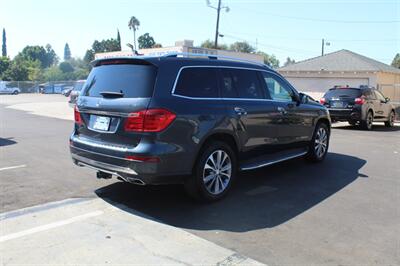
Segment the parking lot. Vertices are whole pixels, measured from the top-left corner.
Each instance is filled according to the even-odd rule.
[[[332,128],[330,151],[324,163],[314,164],[299,159],[241,174],[227,199],[208,205],[195,203],[186,196],[180,186],[134,186],[115,180],[97,180],[94,171],[72,165],[68,148],[68,138],[73,126],[72,111],[65,97],[60,95],[36,95],[22,94],[15,96],[0,96],[0,156],[1,204],[0,257],[3,264],[29,263],[34,265],[46,263],[93,264],[137,263],[146,264],[197,264],[246,265],[262,263],[272,265],[400,265],[400,124],[391,129],[377,123],[373,131],[363,131],[342,122]]]

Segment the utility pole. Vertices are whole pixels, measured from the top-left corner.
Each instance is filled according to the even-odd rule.
[[[219,29],[220,11],[223,9],[225,9],[226,12],[229,12],[229,7],[227,6],[221,6],[221,0],[218,0],[218,6],[216,7],[212,6],[209,0],[206,0],[207,6],[216,10],[217,10],[217,17],[216,28],[215,37],[214,48],[217,49],[218,47],[218,43]]]
[[[330,46],[330,42],[325,42],[324,38],[323,40],[322,38],[322,50],[321,55],[324,56],[324,50],[325,46]]]

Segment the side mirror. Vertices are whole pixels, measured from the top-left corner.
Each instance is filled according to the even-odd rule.
[[[296,92],[292,97],[293,101],[295,101],[297,104],[298,105],[302,103],[302,93],[297,94]]]
[[[389,102],[391,100],[389,99],[391,98],[387,97],[385,98],[386,102]]]
[[[299,93],[299,101],[297,102],[305,104],[308,103],[309,99],[309,96],[303,93]]]

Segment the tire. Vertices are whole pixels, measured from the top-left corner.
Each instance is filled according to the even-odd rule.
[[[324,123],[318,123],[316,127],[314,132],[313,137],[309,145],[309,150],[306,156],[307,160],[308,160],[312,162],[320,162],[324,160],[326,156],[328,151],[329,145],[330,132],[328,126]]]
[[[213,202],[222,199],[229,191],[235,179],[237,170],[237,161],[236,154],[228,144],[220,141],[210,142],[201,152],[194,167],[192,176],[188,177],[185,183],[185,189],[189,196],[199,201],[206,202]],[[218,164],[218,160],[220,160],[221,164]]]
[[[368,111],[367,116],[366,114],[366,119],[361,121],[360,125],[362,129],[367,130],[372,130],[373,126],[373,115],[372,111]]]
[[[11,94],[16,95],[18,95],[19,92],[17,91],[15,91]]]
[[[385,122],[385,126],[388,127],[393,127],[394,125],[395,116],[395,112],[393,111],[392,110],[389,116],[388,121]]]

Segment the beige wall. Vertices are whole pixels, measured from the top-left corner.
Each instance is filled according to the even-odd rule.
[[[377,76],[377,81],[378,85],[377,88],[382,91],[385,96],[390,98],[392,101],[396,102],[400,102],[400,73],[398,74],[393,73],[379,72]]]

